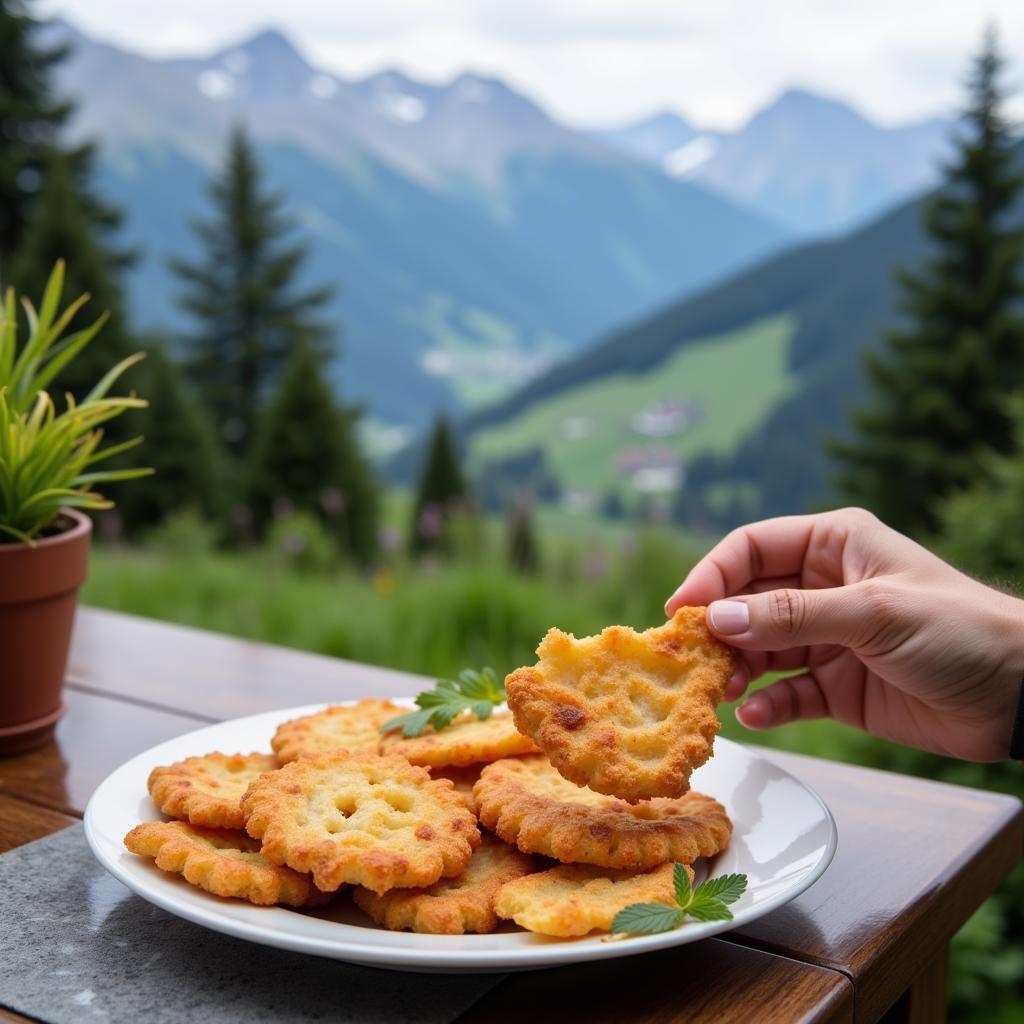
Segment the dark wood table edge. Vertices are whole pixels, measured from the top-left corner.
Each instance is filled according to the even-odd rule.
[[[567,1021],[592,1019],[583,1006],[583,1016],[579,1016],[581,1000],[572,989],[560,994],[565,1001],[538,1004],[532,1001],[527,1008],[516,992],[523,983],[541,975],[557,977],[560,970],[603,967],[609,974],[620,961],[575,964],[567,968],[551,968],[509,973],[496,985],[453,1020],[452,1024],[489,1024],[500,1021],[504,1024],[506,1018],[495,1016],[495,1007],[510,1008],[508,1016],[520,1021],[524,1015],[529,1017],[531,1024],[563,1024]],[[819,1016],[793,1018],[792,1024],[832,1021],[839,1023],[855,1021],[855,990],[851,980],[844,972],[804,962],[795,958],[752,948],[730,941],[728,933],[701,940],[694,945],[704,949],[727,946],[747,949],[778,964],[789,964],[804,972],[819,972],[841,984],[838,992],[823,1009],[828,1013],[827,1017]],[[684,1007],[674,1019],[682,1023],[688,1020]],[[670,1019],[660,1014],[656,1019],[661,1024]],[[676,952],[685,953],[687,946],[675,947]],[[746,1016],[735,1020],[751,1020],[755,1018]],[[567,1005],[571,1000],[575,1005]]]
[[[961,912],[947,917],[940,929],[933,922],[926,928],[923,922],[939,889],[938,885],[913,906],[909,914],[907,933],[917,936],[921,969],[909,988],[877,1006],[877,999],[865,1002],[854,974],[846,965],[807,953],[799,962],[839,972],[848,978],[854,990],[855,1019],[879,1020],[902,999],[922,1002],[930,999],[936,978],[944,985],[948,974],[950,941],[962,925],[980,905],[971,900]],[[996,891],[1024,855],[1024,803],[1015,797],[1005,794],[991,794],[1004,798],[1006,813],[975,846],[978,855],[973,873],[987,884],[982,886],[985,900]],[[729,941],[778,956],[786,956],[774,943],[737,932],[729,932],[727,937]],[[880,960],[887,955],[893,943],[889,940],[879,950],[877,956]]]

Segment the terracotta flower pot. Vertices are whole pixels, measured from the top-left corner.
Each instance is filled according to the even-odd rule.
[[[92,524],[86,515],[73,510],[63,510],[60,521],[67,527],[61,532],[37,541],[36,545],[0,543],[0,755],[16,754],[44,744],[51,739],[57,721],[63,712],[62,689],[78,589],[86,576]]]

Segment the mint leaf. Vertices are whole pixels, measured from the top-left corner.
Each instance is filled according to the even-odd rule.
[[[733,918],[733,914],[725,904],[714,898],[695,896],[685,913],[696,920],[703,921],[730,920]]]
[[[447,680],[443,680],[438,682],[433,690],[421,692],[415,699],[417,705],[424,708],[433,707],[443,707],[449,704],[459,702],[460,696],[453,683]]]
[[[626,906],[615,915],[611,927],[611,933],[631,933],[654,934],[674,929],[682,923],[684,915],[680,908],[658,903],[637,903]]]
[[[493,669],[487,667],[478,672],[471,670],[464,670],[459,676],[460,689],[463,695],[472,700],[485,701],[491,705],[502,702],[505,698],[503,683],[498,679]]]
[[[730,874],[707,880],[698,887],[694,894],[694,900],[702,897],[713,898],[724,904],[731,904],[737,901],[747,889],[747,876],[740,874]]]
[[[438,730],[445,728],[462,712],[469,712],[481,720],[489,718],[495,705],[502,703],[505,699],[504,685],[492,668],[485,668],[479,671],[464,669],[455,680],[447,679],[439,680],[433,689],[422,692],[414,699],[420,710],[401,715],[384,723],[378,731],[385,733],[401,728],[404,736],[409,737],[420,735],[429,725]]]
[[[673,878],[676,901],[680,907],[685,910],[689,905],[692,897],[691,892],[691,885],[689,875],[686,866],[678,863],[674,865]]]
[[[444,728],[464,709],[455,702],[434,708],[430,723],[436,731]]]
[[[652,934],[673,929],[682,924],[686,917],[705,922],[712,921],[732,920],[734,916],[727,905],[737,901],[747,889],[747,875],[731,874],[708,880],[692,891],[686,866],[678,863],[673,866],[673,881],[676,906],[653,903],[630,904],[614,916],[611,929],[614,934],[626,932]]]
[[[380,728],[380,732],[385,732],[400,729],[407,738],[418,735],[427,727],[434,712],[428,709],[410,712],[391,719]]]
[[[475,702],[471,705],[470,709],[479,719],[484,720],[490,717],[494,706],[489,700],[483,700]]]

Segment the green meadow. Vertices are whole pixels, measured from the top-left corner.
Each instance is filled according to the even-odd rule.
[[[615,463],[620,455],[630,450],[659,447],[684,460],[705,453],[731,453],[741,439],[757,427],[778,403],[793,393],[799,382],[788,366],[789,349],[796,323],[789,315],[763,319],[739,330],[690,343],[657,367],[643,373],[620,373],[583,384],[536,403],[510,421],[482,429],[473,436],[470,465],[475,470],[485,462],[539,448],[545,452],[548,465],[563,488],[578,488],[600,494],[623,485]],[[659,404],[684,401],[696,411],[695,420],[678,433],[664,437],[646,437],[635,432],[631,418]]]

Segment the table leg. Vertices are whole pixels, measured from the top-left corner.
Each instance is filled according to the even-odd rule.
[[[932,958],[914,980],[910,986],[882,1018],[879,1024],[945,1024],[947,1017],[947,989],[949,965],[949,947],[947,946]]]

